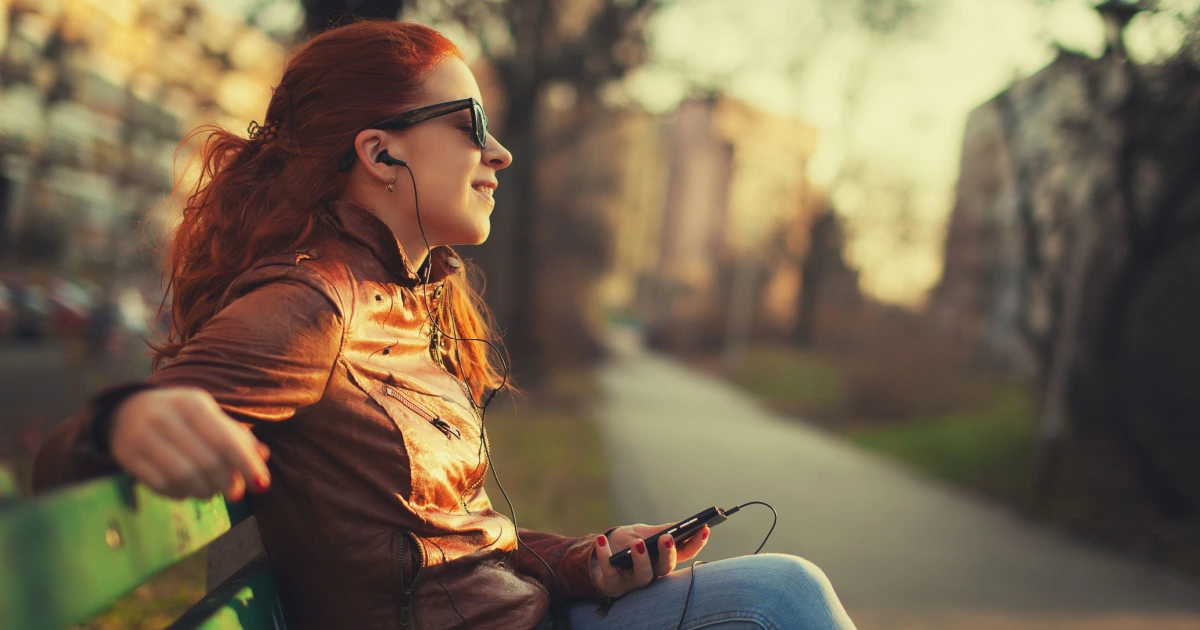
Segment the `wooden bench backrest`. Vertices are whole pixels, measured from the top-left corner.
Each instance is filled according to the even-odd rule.
[[[155,494],[125,475],[116,475],[67,488],[27,501],[0,498],[0,628],[59,630],[88,620],[165,568],[209,544],[249,515],[240,504],[227,505],[221,496],[208,500],[171,500]],[[237,571],[180,618],[170,628],[201,628],[284,629],[284,619],[266,555],[261,554]],[[0,492],[13,486],[0,472]]]

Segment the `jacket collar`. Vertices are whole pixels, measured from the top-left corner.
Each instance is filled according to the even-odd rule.
[[[334,201],[331,208],[342,229],[343,233],[367,248],[384,266],[397,283],[410,287],[420,284],[424,279],[426,271],[425,266],[415,272],[399,241],[389,227],[383,221],[366,209],[345,201]],[[453,274],[462,272],[463,265],[460,257],[449,246],[441,245],[432,248],[424,264],[431,265],[429,284],[437,284]]]

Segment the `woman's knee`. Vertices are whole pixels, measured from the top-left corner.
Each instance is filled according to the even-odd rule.
[[[808,560],[797,556],[785,554],[768,553],[752,557],[756,560],[754,570],[760,583],[757,587],[784,596],[806,593],[822,593],[832,589],[829,579],[820,567]]]
[[[758,595],[765,600],[763,612],[781,627],[793,627],[834,628],[851,627],[829,579],[822,569],[812,562],[797,556],[781,554],[766,554],[758,557],[755,569]],[[792,626],[792,622],[803,625]]]

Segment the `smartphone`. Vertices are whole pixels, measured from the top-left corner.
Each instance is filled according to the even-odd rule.
[[[646,548],[652,563],[657,560],[659,538],[665,535],[669,535],[673,537],[677,545],[687,540],[693,535],[702,529],[706,524],[712,527],[723,522],[727,519],[726,513],[719,508],[714,506],[679,522],[645,539]],[[632,552],[631,548],[626,548],[610,557],[610,564],[619,568],[629,569],[633,567]]]

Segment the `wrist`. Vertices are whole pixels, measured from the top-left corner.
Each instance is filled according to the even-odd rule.
[[[118,409],[133,396],[155,386],[142,382],[138,382],[116,386],[104,391],[94,398],[92,403],[93,411],[87,438],[89,447],[96,452],[106,455],[111,455],[111,438],[117,416]]]

